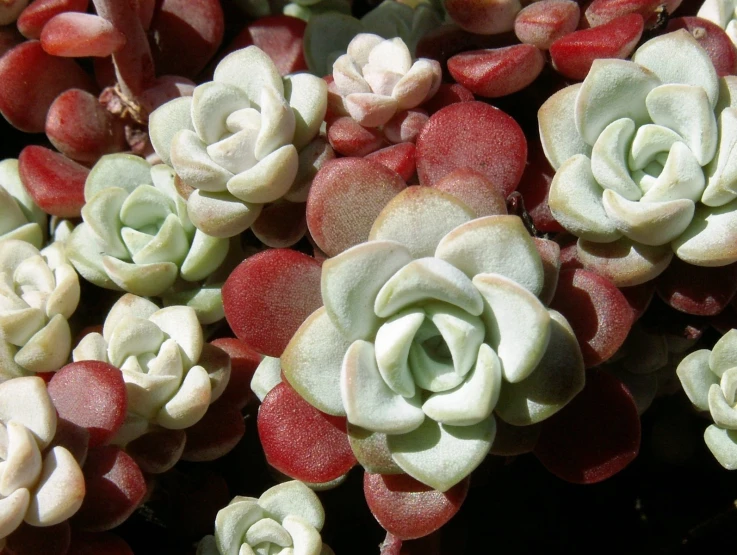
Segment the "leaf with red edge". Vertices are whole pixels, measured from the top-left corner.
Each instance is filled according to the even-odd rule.
[[[219,348],[229,355],[231,362],[231,374],[227,385],[219,400],[224,400],[234,405],[239,409],[244,408],[252,397],[250,385],[253,375],[262,359],[262,355],[237,338],[218,338],[209,343]]]
[[[583,263],[578,259],[577,244],[577,237],[564,233],[556,237],[556,242],[560,245],[561,251],[561,270],[584,269]]]
[[[319,411],[307,402],[286,382],[281,382],[268,393],[259,409],[257,422],[259,435],[267,461],[275,468],[290,477],[310,483],[322,483],[334,480],[348,472],[357,462],[351,449],[346,430],[346,419],[328,415]]]
[[[44,52],[40,42],[33,40],[22,43],[5,53],[0,60],[0,113],[15,127],[22,131],[33,133],[43,132],[49,107],[57,96],[67,89],[78,88],[89,91],[94,91],[94,84],[91,79],[74,60],[56,57]]]
[[[260,18],[250,24],[234,38],[224,51],[223,57],[233,51],[252,45],[257,46],[269,56],[282,76],[308,70],[303,51],[303,38],[307,22],[297,18],[279,14]]]
[[[514,119],[497,108],[481,102],[474,101],[454,104],[440,110],[433,115],[423,129],[417,141],[417,168],[420,184],[430,186],[458,168],[467,167],[480,172],[500,189],[505,197],[515,190],[523,173],[527,156],[527,142],[523,131]]]
[[[110,364],[98,361],[80,361],[71,363],[63,367],[56,373],[47,386],[49,394],[60,417],[88,430],[90,434],[90,446],[94,447],[105,443],[113,437],[124,421],[127,409],[127,395],[121,371]]]
[[[385,143],[384,138],[379,130],[375,128],[370,129],[361,126],[354,120],[348,116],[344,116],[328,121],[327,128],[327,136],[330,143],[334,150],[343,156],[360,157],[365,156],[381,148]]]
[[[627,58],[635,49],[644,29],[644,22],[641,15],[635,13],[622,16],[602,25],[588,29],[579,30],[569,34],[557,40],[551,45],[549,50],[554,68],[569,79],[583,80],[588,73],[594,60],[604,58]]]
[[[78,89],[71,89],[59,95],[50,106],[45,125],[45,131],[49,139],[58,150],[70,158],[82,162],[95,162],[103,155],[122,151],[127,148],[124,127],[120,119],[114,118],[111,113],[102,106],[96,96]]]
[[[80,530],[74,530],[72,534],[71,543],[66,555],[135,555],[130,547],[123,539],[116,535],[111,533],[99,533],[87,532]]]
[[[149,33],[151,50],[158,75],[170,74],[193,78],[203,69],[218,49],[222,41],[224,32],[224,16],[219,0],[163,0],[158,7],[150,24]]]
[[[59,524],[48,527],[34,527],[24,522],[11,534],[7,538],[6,548],[2,551],[3,555],[67,555],[71,539],[71,530],[68,520]]]
[[[199,462],[216,460],[229,452],[239,443],[245,433],[245,422],[238,406],[225,399],[220,398],[210,406],[202,419],[192,426],[185,430],[187,440],[182,456],[183,460]]]
[[[572,0],[542,0],[527,6],[520,11],[515,20],[514,28],[517,38],[523,43],[532,45],[546,51],[554,41],[576,30],[580,17],[580,9],[578,3]]]
[[[147,490],[146,481],[141,470],[132,458],[117,446],[101,446],[90,450],[83,471],[85,479],[86,493],[82,506],[73,518],[73,522],[84,530],[93,531],[106,531],[118,526],[128,518],[143,500]]]
[[[463,86],[457,83],[442,83],[433,97],[421,105],[421,108],[427,111],[431,115],[443,108],[447,106],[461,102],[467,102],[476,100],[473,93]]]
[[[703,267],[695,266],[674,258],[670,265],[656,280],[656,289],[659,296],[669,305],[679,311],[700,316],[713,316],[721,312],[737,294],[737,263],[719,267]]]
[[[323,251],[330,256],[334,256],[353,246],[368,240],[370,230],[378,215],[388,202],[407,186],[399,175],[376,161],[357,158],[342,158],[333,160],[321,168],[314,178],[307,202],[307,225],[314,240]]]
[[[382,126],[382,130],[386,138],[390,143],[395,144],[410,142],[415,143],[422,129],[429,119],[429,115],[423,110],[417,108],[412,110],[403,110],[394,115],[387,123]]]
[[[107,20],[96,15],[76,12],[66,12],[55,16],[44,26],[40,39],[43,48],[46,52],[55,56],[68,57],[102,57],[109,56],[123,47],[127,38]]]
[[[522,196],[524,200],[525,209],[532,219],[535,226],[538,231],[554,233],[563,232],[564,228],[554,219],[548,204],[549,189],[555,172],[543,152],[540,142],[537,138],[528,143],[529,149],[529,160],[526,166],[517,190]]]
[[[667,32],[672,32],[681,29],[687,30],[696,40],[709,56],[720,78],[728,75],[734,75],[737,71],[737,49],[727,33],[719,26],[711,21],[698,17],[681,17],[672,19],[668,23]]]
[[[61,446],[67,449],[72,455],[80,466],[83,466],[86,459],[89,447],[89,440],[90,434],[87,429],[82,427],[62,418],[58,418],[56,432],[52,444],[54,446]]]
[[[24,148],[19,155],[19,174],[25,189],[37,205],[46,213],[65,218],[80,218],[82,208],[85,202],[84,195],[84,187],[86,179],[89,173],[89,169],[61,154],[40,146],[31,145]]]
[[[587,24],[591,27],[596,27],[610,22],[619,17],[631,14],[638,14],[642,16],[648,27],[657,22],[658,16],[658,9],[664,4],[668,14],[672,13],[678,6],[682,0],[636,0],[594,0],[588,6],[584,14],[583,22]]]
[[[501,48],[470,51],[459,54],[449,59],[447,67],[454,79],[475,94],[487,98],[494,98],[508,95],[518,91],[530,85],[540,74],[545,64],[545,57],[537,47],[527,44],[519,44]]]
[[[619,348],[626,338],[633,323],[632,311],[624,295],[607,279],[591,271],[580,269],[560,271],[556,292],[550,306],[564,315],[573,329],[582,352],[586,368],[598,365],[611,357]]]
[[[142,471],[151,474],[160,474],[172,468],[180,459],[187,440],[187,436],[184,430],[170,430],[161,428],[149,432],[126,444],[126,451],[135,461]]]
[[[392,535],[403,540],[410,540],[425,536],[440,528],[457,513],[466,497],[470,482],[468,477],[444,493],[439,492],[405,474],[387,475],[364,473],[364,494],[370,510],[381,526]]]
[[[251,230],[260,241],[271,248],[284,248],[292,246],[300,240],[307,231],[306,216],[306,203],[297,203],[285,201],[270,204],[264,207],[256,220],[251,226]]]
[[[245,260],[234,269],[222,287],[222,296],[226,319],[236,336],[258,352],[274,357],[280,357],[289,341],[299,327],[309,315],[322,305],[320,284],[321,276],[321,265],[314,258],[290,249],[275,249],[259,253]]]
[[[17,20],[17,27],[24,36],[30,39],[39,39],[43,29],[47,22],[57,15],[67,12],[86,12],[89,4],[89,0],[35,0],[26,7]]]
[[[415,154],[416,149],[414,144],[409,141],[389,146],[374,152],[366,156],[365,159],[372,160],[381,164],[393,171],[399,174],[402,179],[406,182],[412,178],[416,171]]]
[[[541,434],[534,451],[535,455],[548,470],[560,478],[573,483],[587,484],[599,482],[612,476],[628,465],[636,456],[639,450],[641,433],[640,421],[634,399],[623,383],[613,376],[598,369],[587,372],[586,387],[565,408],[544,422]]]
[[[475,212],[477,217],[507,214],[506,200],[501,191],[488,179],[482,174],[472,169],[465,167],[453,171],[432,185],[432,187],[452,195],[459,199]]]

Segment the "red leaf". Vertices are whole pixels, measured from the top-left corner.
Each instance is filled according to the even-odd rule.
[[[527,44],[519,44],[496,49],[475,50],[456,55],[448,60],[448,69],[455,80],[477,95],[489,98],[494,98],[508,95],[518,91],[530,85],[540,74],[545,64],[545,59],[542,53],[537,47]]]
[[[462,201],[475,212],[477,217],[482,217],[492,215],[502,215],[507,214],[506,201],[502,191],[496,188],[494,184],[482,174],[469,168],[460,168],[450,173],[432,185],[435,188],[452,195]]]
[[[444,493],[439,492],[421,483],[405,474],[387,475],[364,473],[364,493],[371,512],[383,528],[392,535],[403,540],[410,540],[425,536],[440,528],[457,513],[466,497],[470,482],[470,478],[465,479]]]
[[[378,129],[372,129],[364,128],[351,118],[347,116],[342,116],[327,122],[327,134],[330,144],[336,152],[344,156],[359,157],[365,156],[382,147],[385,143],[384,139],[381,133]]]
[[[571,325],[578,340],[587,368],[598,365],[611,357],[624,342],[633,323],[633,313],[624,295],[607,279],[591,271],[580,269],[562,271],[559,275],[558,285],[550,307],[562,313]]]
[[[375,161],[357,158],[342,158],[333,160],[321,168],[314,178],[307,202],[307,222],[309,230],[315,242],[328,256],[334,256],[355,245],[368,240],[370,230],[376,218],[387,203],[406,187],[400,175]]]
[[[701,267],[688,264],[675,257],[668,268],[657,278],[656,289],[659,296],[672,307],[682,312],[700,316],[713,316],[720,313],[737,294],[737,263],[719,267]]]
[[[598,370],[588,371],[585,388],[566,407],[544,422],[542,432],[534,451],[535,455],[548,470],[560,478],[573,483],[589,484],[602,481],[617,473],[629,464],[638,455],[641,433],[639,416],[632,396],[622,382],[613,376]]]
[[[231,362],[231,375],[225,390],[219,400],[225,400],[240,409],[245,407],[252,395],[250,384],[254,373],[261,361],[262,356],[242,341],[235,338],[219,338],[209,343],[223,350],[229,355]]]
[[[267,461],[279,471],[293,478],[312,483],[321,483],[336,479],[349,471],[357,462],[350,446],[345,428],[345,418],[330,416],[319,411],[299,396],[286,382],[282,382],[272,389],[265,398],[259,410],[257,422],[259,435]]]
[[[96,361],[80,361],[71,363],[63,367],[56,373],[47,386],[49,394],[60,417],[88,430],[90,434],[90,446],[94,447],[105,443],[113,437],[124,421],[127,408],[127,398],[124,380],[119,369],[107,363]]]
[[[633,321],[637,320],[642,316],[649,305],[654,295],[656,286],[655,281],[651,280],[642,284],[634,286],[620,288],[620,291],[624,296],[633,312]]]
[[[516,17],[514,26],[515,34],[521,42],[532,45],[546,51],[554,41],[576,30],[580,17],[580,9],[577,3],[572,0],[543,0],[531,4],[522,9]]]
[[[2,555],[66,555],[71,541],[71,532],[68,520],[59,524],[48,527],[34,527],[24,522],[12,533],[7,538],[7,543]]]
[[[527,155],[527,142],[520,126],[508,115],[496,108],[481,102],[476,101],[453,104],[435,113],[424,127],[417,141],[417,170],[421,185],[432,185],[456,169],[467,167],[477,171],[484,175],[501,190],[506,198],[517,186],[525,166]]]
[[[487,0],[483,1],[473,0],[445,0],[444,5],[448,14],[457,25],[469,32],[484,35],[491,35],[508,31],[513,28],[515,16],[522,9],[519,0]]]
[[[416,166],[415,159],[415,145],[411,142],[403,142],[386,147],[367,155],[365,159],[377,162],[399,174],[402,179],[406,182],[410,180],[415,173]]]
[[[279,357],[298,328],[310,314],[322,305],[320,285],[321,266],[314,258],[290,249],[275,249],[259,253],[247,259],[235,268],[222,287],[222,296],[226,319],[236,336],[258,352],[274,357]]]
[[[90,450],[87,460],[82,470],[85,478],[86,493],[82,506],[72,520],[83,529],[90,531],[104,531],[114,528],[126,520],[143,500],[147,490],[146,482],[141,470],[131,457],[117,446],[102,446]]]
[[[66,555],[134,555],[132,550],[128,544],[117,535],[110,533],[96,533],[86,532],[79,530],[74,530],[69,548]]]
[[[232,450],[242,438],[245,433],[245,422],[238,406],[221,398],[210,406],[202,419],[185,431],[187,440],[181,459],[198,462],[215,460],[223,456]]]
[[[473,93],[463,86],[456,83],[443,83],[432,98],[421,105],[421,108],[425,110],[431,115],[443,108],[452,104],[463,102],[469,102],[475,100]]]
[[[105,57],[111,55],[119,50],[125,45],[126,39],[125,35],[119,31],[107,20],[97,15],[73,12],[66,12],[55,16],[44,26],[40,39],[43,48],[46,52],[55,56],[68,57]]]
[[[596,27],[610,22],[619,17],[632,14],[638,14],[642,16],[648,26],[651,26],[658,18],[657,11],[660,6],[665,4],[667,13],[673,13],[676,7],[680,4],[681,0],[641,0],[595,0],[590,3],[585,12],[584,22],[592,27]]]
[[[160,474],[172,468],[180,459],[187,440],[187,434],[182,430],[170,430],[161,428],[149,432],[126,444],[126,451],[134,460],[143,472],[154,474]]]
[[[306,208],[305,203],[295,203],[286,201],[269,204],[264,207],[257,219],[251,226],[251,230],[262,243],[273,248],[286,248],[295,244],[303,237],[307,230],[306,218],[305,214]]]
[[[17,27],[24,36],[30,39],[36,39],[40,38],[43,28],[49,20],[59,14],[67,12],[86,12],[90,0],[35,0],[27,6],[21,14],[17,21]]]
[[[387,122],[382,128],[384,135],[389,142],[393,144],[397,144],[409,142],[415,143],[420,132],[429,119],[428,115],[423,109],[401,110]]]
[[[549,189],[555,172],[550,165],[543,151],[539,140],[536,139],[529,143],[529,161],[525,168],[524,172],[517,190],[523,196],[525,208],[532,219],[537,230],[545,232],[563,232],[564,228],[554,219],[548,204]]]
[[[667,31],[671,32],[680,29],[686,29],[707,53],[715,67],[718,76],[734,75],[737,71],[737,49],[725,31],[715,23],[699,17],[681,17],[672,19],[668,22]]]

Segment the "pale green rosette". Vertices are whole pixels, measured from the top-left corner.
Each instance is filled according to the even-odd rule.
[[[272,60],[260,48],[249,46],[226,56],[215,69],[213,81],[196,86],[192,97],[182,97],[164,104],[152,113],[149,120],[150,137],[154,148],[163,161],[172,165],[180,179],[193,190],[186,201],[190,219],[197,228],[210,235],[218,237],[232,237],[250,227],[260,215],[263,205],[285,198],[289,200],[291,190],[297,179],[301,163],[300,154],[318,134],[327,109],[327,85],[323,80],[308,74],[297,74],[282,78]]]
[[[322,542],[320,532],[324,524],[325,514],[319,499],[315,493],[302,482],[290,481],[271,487],[258,498],[237,496],[225,507],[216,515],[214,536],[207,536],[198,544],[197,555],[333,555],[332,549]]]
[[[71,333],[68,320],[76,309],[80,298],[80,287],[78,275],[63,255],[63,250],[57,241],[41,252],[29,242],[13,239],[0,240],[0,382],[32,373],[56,371],[67,362],[71,349]]]
[[[367,470],[393,467],[442,492],[464,479],[488,454],[495,437],[497,416],[513,426],[528,426],[541,422],[562,408],[584,385],[584,366],[578,343],[566,319],[539,300],[547,280],[536,245],[517,216],[496,216],[474,219],[474,213],[454,197],[425,187],[399,194],[378,216],[368,242],[353,247],[324,262],[322,276],[323,307],[314,312],[292,338],[280,361],[287,380],[307,401],[328,414],[346,416],[354,452]],[[383,446],[389,460],[368,461],[362,448],[372,441]],[[258,386],[264,391],[270,384],[265,371]]]
[[[39,249],[43,246],[46,234],[47,216],[35,203],[26,191],[19,176],[17,159],[6,159],[0,162],[0,240],[7,239],[16,239],[26,241]]]
[[[83,338],[73,352],[73,361],[92,360],[103,361],[119,368],[126,384],[128,407],[125,423],[114,439],[114,443],[124,445],[157,427],[175,430],[188,428],[198,422],[204,415],[209,405],[221,395],[230,377],[230,358],[224,351],[204,342],[202,329],[193,308],[173,305],[162,309],[142,297],[126,294],[115,303],[105,321],[102,333],[90,333]]]
[[[716,24],[724,30],[734,44],[737,46],[737,1],[733,0],[705,0],[699,9],[697,16],[701,18],[709,20]]]
[[[169,292],[178,279],[196,285],[217,270],[227,255],[229,246],[227,239],[212,237],[196,229],[189,219],[186,202],[177,192],[174,170],[163,164],[152,166],[142,158],[125,154],[113,154],[102,157],[89,174],[85,187],[86,203],[82,210],[83,223],[75,228],[67,243],[67,255],[79,273],[90,282],[105,288],[124,291],[143,296],[160,296]]]
[[[681,30],[651,39],[638,48],[631,60],[597,59],[583,83],[565,88],[546,101],[539,111],[540,134],[545,153],[557,172],[551,184],[549,204],[554,217],[569,231],[579,237],[578,252],[584,264],[608,276],[617,286],[635,285],[652,279],[665,269],[674,254],[692,265],[719,266],[737,262],[737,166],[733,152],[737,139],[737,105],[733,101],[737,78],[730,76],[719,79],[707,53],[686,30]]]

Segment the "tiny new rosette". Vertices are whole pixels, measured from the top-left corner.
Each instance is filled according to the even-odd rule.
[[[704,435],[705,442],[719,463],[728,470],[737,469],[737,329],[732,329],[716,342],[712,350],[704,349],[693,352],[682,360],[677,369],[677,374],[686,393],[692,403],[700,410],[709,413],[714,423],[706,428]]]
[[[587,266],[606,268],[606,275],[619,286],[635,285],[653,279],[666,268],[673,254],[688,263],[701,266],[722,266],[737,261],[737,166],[733,150],[737,135],[737,107],[734,103],[737,78],[730,76],[719,78],[707,53],[688,32],[681,30],[651,39],[638,48],[631,60],[597,59],[583,83],[565,88],[548,99],[539,112],[540,135],[546,155],[556,171],[550,190],[549,204],[554,217],[569,231],[579,237],[578,255]]]
[[[114,304],[105,321],[102,333],[90,333],[83,338],[73,352],[73,361],[96,360],[108,363],[120,369],[126,385],[128,408],[125,423],[112,442],[123,446],[157,427],[175,430],[185,429],[195,424],[203,417],[209,406],[223,393],[230,376],[230,359],[224,351],[204,342],[202,329],[194,310],[190,307],[174,306],[162,308],[143,298],[127,293]]]
[[[317,136],[327,109],[327,84],[321,79],[309,74],[296,74],[282,78],[268,55],[254,45],[227,55],[215,69],[213,81],[196,86],[192,97],[182,97],[166,103],[151,114],[149,124],[151,141],[157,153],[165,163],[171,164],[179,177],[192,190],[187,201],[189,216],[197,228],[213,236],[226,237],[237,235],[249,227],[259,215],[263,205],[287,197],[298,175],[301,151]]]
[[[43,527],[58,524],[73,516],[81,506],[85,493],[85,484],[82,472],[76,460],[66,448],[59,446],[49,447],[56,433],[57,415],[42,378],[29,376],[17,378],[0,384],[0,550],[4,546],[6,537],[25,521],[32,526]]]
[[[0,239],[16,239],[26,241],[38,248],[42,248],[44,242],[47,216],[35,203],[26,191],[20,178],[17,159],[6,159],[0,162]]]
[[[207,536],[198,544],[197,555],[333,555],[332,549],[322,542],[320,534],[325,517],[323,508],[317,495],[302,482],[290,481],[275,486],[269,489],[258,498],[236,496],[228,506],[220,510],[216,516],[214,536]]]
[[[404,473],[442,492],[465,478],[489,453],[496,433],[496,416],[515,427],[539,423],[561,409],[584,385],[584,366],[578,343],[566,319],[540,301],[545,279],[540,255],[520,219],[515,216],[492,216],[475,219],[465,216],[466,207],[454,199],[437,194],[448,210],[466,221],[443,236],[409,233],[406,227],[390,223],[403,209],[401,201],[378,217],[369,241],[351,248],[324,262],[321,285],[324,306],[313,313],[294,335],[280,360],[287,381],[309,402],[327,414],[347,417],[349,435],[357,458],[371,473],[373,464],[364,460],[361,445],[371,435],[391,458],[380,465]]]

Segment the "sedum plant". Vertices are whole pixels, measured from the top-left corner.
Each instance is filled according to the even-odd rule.
[[[220,510],[216,516],[214,536],[207,536],[198,544],[197,555],[333,555],[332,549],[322,542],[320,534],[325,518],[324,511],[317,495],[303,483],[298,481],[290,481],[274,486],[257,498],[236,496],[228,506]]]
[[[30,373],[56,371],[66,363],[71,349],[72,338],[68,320],[76,309],[80,298],[80,286],[77,274],[64,255],[62,242],[53,243],[41,251],[28,242],[14,239],[0,240],[0,382]]]
[[[81,470],[73,455],[65,447],[59,446],[50,447],[57,430],[57,415],[42,378],[29,376],[6,381],[0,385],[0,547],[4,547],[6,538],[24,522],[37,527],[53,526],[66,520],[78,511],[85,495],[85,481]]]
[[[190,219],[186,202],[177,192],[175,174],[171,168],[162,164],[152,166],[142,158],[126,154],[111,154],[101,158],[91,171],[85,183],[85,204],[82,210],[83,223],[76,227],[67,243],[67,255],[83,277],[98,286],[145,296],[160,296],[169,291],[178,279],[192,284],[205,279],[219,267],[227,255],[229,246],[227,240],[210,236],[195,228]]]
[[[197,423],[204,415],[210,404],[217,400],[227,385],[230,374],[230,359],[221,349],[204,343],[203,332],[193,308],[181,306],[172,306],[161,309],[149,300],[127,293],[114,304],[105,320],[102,333],[90,333],[83,338],[73,352],[73,362],[92,360],[105,362],[119,368],[126,385],[128,408],[125,423],[114,439],[114,443],[124,445],[158,427],[174,430],[185,429]]]
[[[540,136],[546,155],[556,171],[550,189],[549,204],[554,217],[569,231],[579,237],[578,257],[592,269],[603,268],[618,286],[636,285],[652,279],[665,269],[674,254],[687,263],[702,266],[722,266],[737,261],[737,174],[731,159],[737,128],[737,109],[733,105],[735,77],[719,78],[707,53],[688,32],[681,30],[648,40],[634,53],[632,60],[596,59],[583,83],[570,86],[550,97],[539,111]]]
[[[26,191],[20,178],[17,159],[6,159],[0,162],[0,239],[16,239],[26,241],[40,249],[44,245],[47,216],[35,203]]]
[[[430,98],[436,93],[441,82],[442,72],[440,65],[437,61],[423,58],[413,61],[410,50],[401,38],[384,39],[378,35],[367,33],[360,33],[348,45],[347,52],[336,60],[333,66],[333,76],[336,88],[342,99],[343,107],[351,117],[364,127],[377,127],[385,124],[399,111],[415,108]]]
[[[327,85],[323,80],[308,74],[298,74],[282,78],[268,55],[254,45],[227,55],[215,69],[213,81],[196,86],[192,97],[184,97],[166,103],[151,114],[149,124],[152,144],[163,161],[171,164],[179,177],[192,190],[187,201],[189,217],[196,227],[207,234],[218,237],[235,236],[251,226],[259,215],[264,204],[276,201],[287,195],[296,179],[300,163],[299,151],[305,148],[318,134],[327,109]]]
[[[706,428],[704,435],[705,442],[720,464],[726,469],[734,470],[737,466],[737,329],[732,329],[720,338],[711,350],[703,349],[691,353],[682,360],[677,369],[677,374],[690,401],[701,411],[708,411],[714,423]]]

